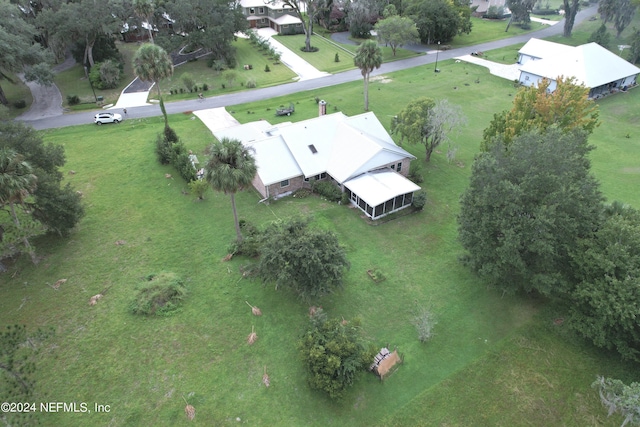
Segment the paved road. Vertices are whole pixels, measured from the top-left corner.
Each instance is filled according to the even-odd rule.
[[[210,108],[224,107],[262,100],[295,93],[302,91],[317,89],[362,79],[361,71],[356,69],[324,77],[271,87],[206,98],[204,103],[196,99],[165,104],[167,112],[171,114]],[[439,53],[438,60],[444,60],[469,54],[476,51],[486,51],[526,42],[532,37],[542,38],[563,33],[563,21],[557,25],[546,27],[536,32],[472,46],[449,50]],[[95,111],[52,117],[47,117],[27,122],[37,129],[55,128],[92,123]],[[434,55],[423,55],[407,59],[386,63],[371,74],[373,76],[434,63],[436,58]],[[162,115],[158,105],[151,105],[135,108],[128,108],[128,118],[144,118]],[[576,25],[597,13],[597,4],[579,12],[575,21]]]

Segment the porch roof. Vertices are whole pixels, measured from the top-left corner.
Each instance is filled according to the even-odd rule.
[[[403,194],[410,193],[420,190],[420,187],[400,174],[390,170],[386,169],[363,174],[344,183],[345,187],[354,193],[361,199],[365,201],[368,205],[374,207]]]

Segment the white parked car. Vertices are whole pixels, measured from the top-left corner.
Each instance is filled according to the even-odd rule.
[[[97,125],[101,125],[104,123],[116,123],[116,124],[122,121],[122,117],[120,114],[114,113],[99,113],[94,116],[94,121]]]

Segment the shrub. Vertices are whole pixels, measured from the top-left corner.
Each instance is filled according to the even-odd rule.
[[[347,389],[353,385],[359,373],[363,372],[373,358],[375,352],[366,344],[359,318],[348,322],[337,319],[329,319],[321,308],[311,318],[310,325],[298,343],[298,347],[308,374],[308,382],[311,388],[325,391],[331,399],[338,399],[342,397]]]
[[[202,179],[197,179],[189,182],[188,187],[190,192],[196,196],[197,196],[198,200],[203,200],[205,194],[209,187],[208,182]]]
[[[207,84],[205,82],[202,87],[203,91],[208,91],[209,88]]]
[[[76,105],[80,103],[80,98],[76,95],[67,95],[67,101],[68,105],[73,106],[71,105]]]
[[[248,78],[245,85],[248,88],[254,88],[256,87],[256,83],[255,79],[251,78]]]
[[[167,140],[162,134],[158,134],[156,140],[156,153],[158,160],[162,165],[171,163],[172,149],[172,143]]]
[[[302,188],[297,190],[296,190],[293,195],[293,197],[298,198],[304,198],[310,195],[311,193],[310,189]]]
[[[239,224],[244,239],[240,242],[234,240],[228,248],[229,253],[235,255],[242,255],[253,258],[258,257],[260,253],[260,249],[263,238],[263,233],[250,222],[240,219]]]
[[[21,99],[13,102],[13,106],[18,109],[21,109],[26,107],[26,101],[22,99]]]
[[[339,62],[340,62],[339,54],[336,52],[334,59],[334,62],[338,63]]]
[[[340,203],[344,205],[348,205],[350,201],[349,196],[347,193],[348,192],[342,192]]]
[[[117,87],[119,81],[121,76],[121,70],[119,64],[111,60],[106,60],[103,62],[94,64],[89,74],[89,78],[94,86],[99,89],[111,89]]]
[[[487,10],[487,11],[484,17],[488,19],[501,19],[504,15],[504,8],[500,6],[490,6]]]
[[[164,136],[169,142],[174,143],[179,141],[179,139],[176,133],[170,126],[166,126],[164,129]]]
[[[412,204],[413,207],[418,210],[422,210],[426,204],[427,198],[425,190],[421,190],[414,194]]]
[[[158,274],[151,274],[145,278],[145,284],[139,288],[135,298],[130,304],[130,310],[133,314],[150,315],[168,315],[176,311],[179,307],[180,302],[187,296],[187,290],[182,280],[174,273],[166,272]]]
[[[235,81],[237,80],[238,74],[236,71],[230,70],[226,70],[222,75],[223,79],[226,80],[227,83],[229,87],[232,87]]]
[[[342,191],[337,186],[330,182],[326,181],[317,181],[312,184],[312,190],[322,196],[331,201],[336,202],[340,201],[342,197]]]
[[[196,179],[196,171],[191,162],[189,158],[189,154],[187,150],[182,142],[178,141],[172,145],[172,151],[171,162],[173,166],[184,180],[188,182],[192,181]]]
[[[180,75],[180,81],[181,79],[183,85],[188,89],[186,90],[192,90],[196,83],[193,79],[193,76],[189,73],[182,73],[181,77]]]
[[[419,162],[418,162],[413,161],[410,165],[408,176],[408,179],[417,184],[423,183],[424,179],[422,173],[422,168]]]
[[[271,71],[269,65],[267,64],[266,63],[264,71],[266,72],[270,72]]]
[[[415,326],[418,333],[418,339],[423,343],[427,341],[432,338],[434,334],[433,330],[437,322],[436,318],[429,308],[421,307],[417,309],[415,314],[412,320],[412,324]]]

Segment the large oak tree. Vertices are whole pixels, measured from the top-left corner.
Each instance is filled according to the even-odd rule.
[[[467,253],[465,263],[489,284],[505,292],[532,291],[551,296],[564,295],[570,290],[572,281],[571,256],[580,239],[588,237],[599,224],[603,199],[596,179],[591,175],[588,154],[592,148],[587,144],[585,131],[562,132],[558,129],[550,129],[543,133],[535,130],[516,137],[507,149],[499,139],[488,152],[481,153],[474,162],[469,187],[461,197],[461,207],[458,219],[460,240]]]

